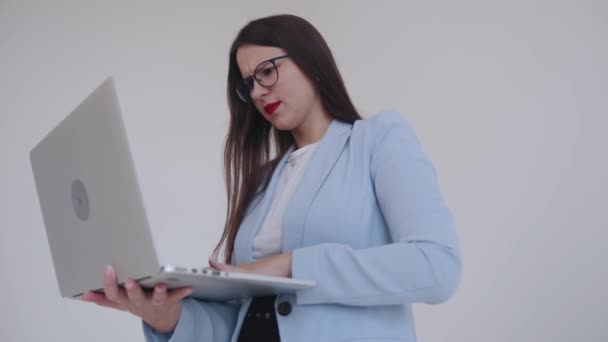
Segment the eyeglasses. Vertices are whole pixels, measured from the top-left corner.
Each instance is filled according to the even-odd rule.
[[[261,62],[255,69],[253,75],[238,81],[235,88],[237,94],[242,101],[246,103],[251,102],[251,92],[254,86],[254,80],[264,87],[269,88],[276,84],[279,78],[278,70],[275,61],[289,57],[288,55],[283,55]]]

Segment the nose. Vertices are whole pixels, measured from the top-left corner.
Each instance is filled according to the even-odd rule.
[[[251,98],[254,102],[261,98],[262,97],[268,94],[270,90],[267,88],[262,86],[256,81],[254,81],[253,84],[253,89],[252,89],[250,94]]]

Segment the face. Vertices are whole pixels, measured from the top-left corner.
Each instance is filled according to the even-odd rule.
[[[289,57],[276,60],[275,62],[278,79],[275,84],[266,88],[253,79],[253,87],[250,92],[251,102],[264,117],[277,129],[293,131],[315,116],[321,107],[320,100],[314,85]],[[237,50],[236,59],[242,78],[250,77],[261,63],[276,57],[287,55],[286,51],[280,48],[251,45],[244,45]],[[265,71],[258,69],[263,77]],[[264,66],[269,66],[272,64],[267,62]]]

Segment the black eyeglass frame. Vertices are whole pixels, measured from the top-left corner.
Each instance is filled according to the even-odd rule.
[[[253,84],[254,80],[261,86],[266,88],[270,88],[278,82],[279,78],[279,72],[275,61],[289,57],[289,55],[285,55],[279,56],[263,61],[258,64],[254,70],[253,75],[237,81],[237,84],[235,88],[235,91],[240,100],[246,103],[251,103],[251,91],[253,88]],[[277,75],[275,81],[270,85],[265,85],[255,76],[258,72],[260,68],[268,62],[272,63],[272,66],[275,70]],[[246,93],[240,94],[239,87],[242,87],[242,91]]]

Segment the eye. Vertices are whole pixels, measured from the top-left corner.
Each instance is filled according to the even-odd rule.
[[[261,70],[260,71],[260,75],[264,77],[266,77],[272,75],[273,71],[273,67],[267,67],[269,68],[265,68]]]

